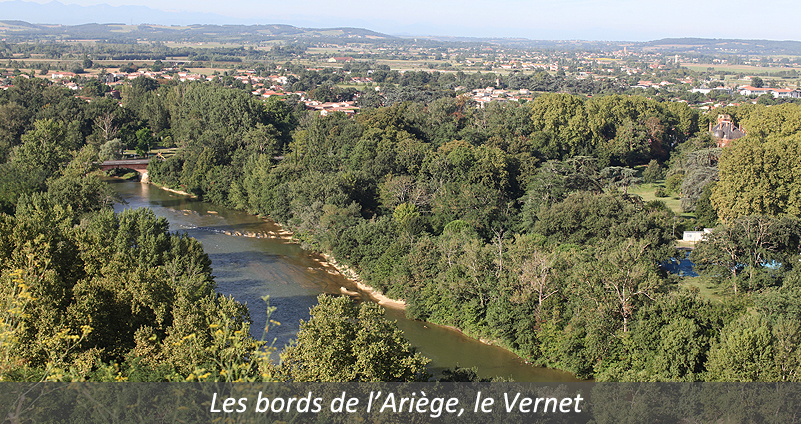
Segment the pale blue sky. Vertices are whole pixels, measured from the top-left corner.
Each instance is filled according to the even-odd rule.
[[[731,0],[716,2],[692,0],[655,1],[645,0],[492,0],[399,0],[390,2],[370,0],[225,0],[219,1],[165,0],[59,0],[65,4],[87,5],[107,4],[112,6],[133,5],[168,11],[213,13],[231,18],[229,23],[284,23],[301,26],[331,27],[342,26],[361,27],[390,34],[519,37],[534,39],[570,39],[643,41],[668,37],[741,38],[750,39],[801,40],[801,27],[794,22],[796,17],[801,15],[801,2],[786,0]],[[4,16],[0,9],[0,19],[15,19]],[[179,24],[202,22],[173,22]],[[47,0],[34,0],[46,4]]]

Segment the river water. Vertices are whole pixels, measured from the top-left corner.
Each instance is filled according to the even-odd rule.
[[[218,292],[231,296],[248,306],[253,323],[252,330],[254,337],[274,342],[279,349],[296,337],[300,319],[308,320],[310,307],[315,305],[319,293],[341,294],[344,289],[357,298],[368,302],[367,294],[359,292],[353,283],[322,263],[322,258],[301,248],[298,244],[275,237],[256,238],[230,234],[270,234],[280,231],[280,227],[267,220],[241,212],[228,209],[182,195],[169,192],[151,185],[114,179],[108,181],[127,204],[115,205],[115,210],[146,207],[169,220],[172,231],[184,232],[201,241],[211,260]],[[509,351],[482,343],[452,329],[424,322],[406,319],[402,310],[387,308],[385,313],[389,319],[394,319],[412,345],[432,360],[430,371],[435,372],[458,365],[463,368],[476,367],[481,377],[501,376],[524,382],[561,382],[578,381],[571,374],[530,365]],[[267,334],[263,332],[267,319],[267,304],[261,299],[269,295],[269,305],[276,308],[270,318],[281,325],[271,325]]]

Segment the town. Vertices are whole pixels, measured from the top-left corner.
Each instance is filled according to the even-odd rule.
[[[135,45],[110,43],[102,40],[31,40],[32,34],[19,34],[9,25],[0,46],[0,64],[5,60],[5,70],[0,69],[0,88],[7,89],[15,76],[45,78],[74,90],[78,97],[92,79],[102,82],[110,97],[133,78],[146,77],[164,82],[207,81],[242,89],[262,98],[292,98],[323,114],[338,112],[353,114],[366,102],[358,100],[367,93],[374,105],[378,94],[380,104],[387,104],[387,92],[400,87],[414,87],[432,91],[449,92],[448,96],[465,96],[479,108],[489,102],[527,102],[543,92],[561,92],[589,96],[608,93],[642,95],[662,101],[683,102],[700,111],[748,103],[776,104],[801,98],[801,50],[788,52],[786,48],[756,54],[743,43],[710,47],[698,42],[668,48],[658,43],[594,43],[566,42],[540,47],[536,45],[506,45],[498,41],[470,42],[385,38],[375,37],[368,44],[361,35],[347,37],[344,42],[333,39],[272,37],[271,42],[246,39],[229,45],[211,42],[152,41],[137,37]],[[313,92],[321,82],[328,84],[325,91]],[[144,60],[123,60],[136,57]]]

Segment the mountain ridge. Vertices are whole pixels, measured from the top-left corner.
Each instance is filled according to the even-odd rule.
[[[110,6],[106,4],[91,6],[65,5],[55,0],[42,4],[19,0],[3,1],[3,15],[13,18],[0,20],[0,35],[11,41],[42,38],[55,40],[74,39],[89,39],[113,41],[131,41],[143,39],[154,41],[209,41],[210,37],[218,37],[220,42],[256,42],[268,39],[331,38],[361,39],[365,40],[418,39],[438,42],[475,43],[486,43],[512,48],[558,48],[608,51],[626,47],[632,50],[655,51],[667,53],[726,54],[774,54],[801,55],[801,42],[792,40],[728,39],[689,37],[672,37],[649,41],[553,40],[537,40],[519,37],[480,37],[413,35],[394,36],[363,28],[340,26],[321,28],[300,27],[284,23],[262,24],[206,13],[165,12],[143,6]],[[146,14],[151,22],[132,25],[133,17],[128,18],[128,23],[117,18],[118,12],[141,17]],[[36,24],[22,18],[27,13],[15,12],[16,8],[30,8],[42,22]],[[49,13],[56,13],[61,19],[48,20]],[[204,20],[218,20],[226,23],[203,23]],[[64,16],[75,23],[65,23]]]

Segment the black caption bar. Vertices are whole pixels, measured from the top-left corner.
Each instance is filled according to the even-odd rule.
[[[270,423],[275,422],[298,423],[371,423],[375,422],[398,423],[457,422],[462,423],[551,423],[742,422],[786,423],[796,421],[801,414],[801,384],[789,383],[557,383],[551,384],[517,383],[192,383],[0,383],[0,410],[4,422],[19,423],[39,422],[90,423]]]

